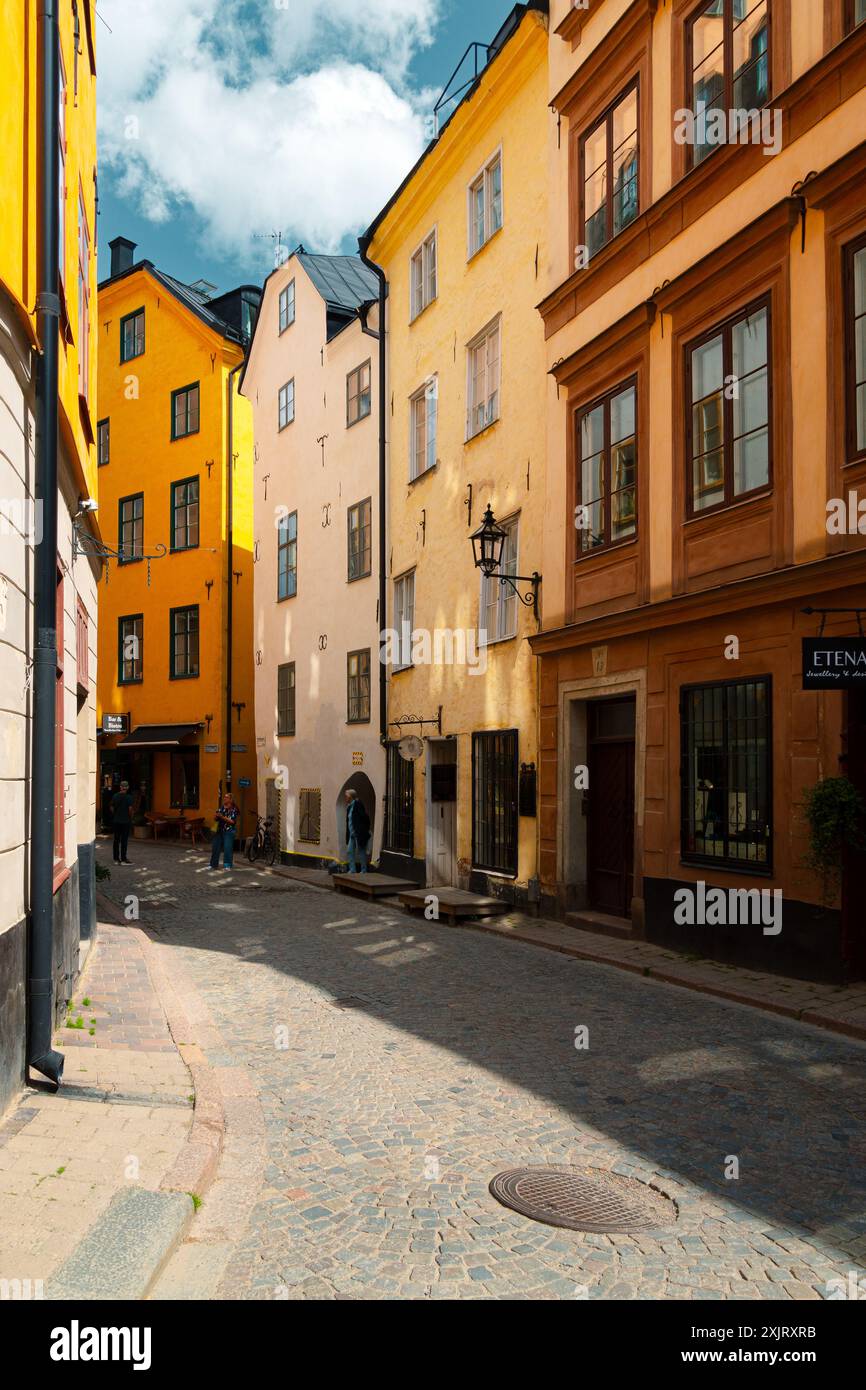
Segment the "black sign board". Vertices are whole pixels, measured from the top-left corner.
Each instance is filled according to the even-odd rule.
[[[105,734],[127,734],[129,731],[129,714],[104,714],[102,717],[102,732]]]
[[[807,690],[830,689],[866,689],[866,638],[859,636],[803,638],[803,688]]]

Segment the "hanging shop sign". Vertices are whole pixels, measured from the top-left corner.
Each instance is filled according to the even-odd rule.
[[[129,714],[104,714],[102,717],[102,732],[105,734],[129,734]]]
[[[866,637],[852,636],[848,637],[803,638],[803,690],[834,689],[866,689]]]

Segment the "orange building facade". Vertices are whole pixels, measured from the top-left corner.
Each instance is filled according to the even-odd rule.
[[[134,245],[119,237],[112,244],[111,275],[99,285],[99,406],[97,426],[101,524],[106,541],[121,557],[110,562],[100,592],[99,762],[103,823],[108,825],[110,795],[125,778],[135,796],[139,834],[166,833],[183,818],[211,823],[222,790],[232,789],[245,813],[241,835],[256,827],[252,632],[252,421],[249,403],[237,393],[239,372],[260,299],[258,287],[244,287],[218,297],[210,288],[185,286],[147,261],[133,261]]]
[[[540,307],[547,339],[549,452],[543,631],[531,643],[540,660],[540,860],[543,903],[577,922],[783,973],[833,980],[866,972],[861,856],[846,848],[840,875],[815,871],[804,803],[841,776],[866,793],[866,682],[857,674],[866,586],[866,522],[857,521],[866,482],[866,6],[825,0],[805,6],[786,0],[591,0],[583,7],[557,0],[551,7],[551,285]],[[820,668],[804,680],[804,661]]]

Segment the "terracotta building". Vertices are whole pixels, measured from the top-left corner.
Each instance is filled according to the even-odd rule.
[[[866,608],[866,521],[858,528],[858,503],[866,489],[866,5],[838,0],[591,0],[584,6],[553,0],[550,37],[551,285],[540,307],[547,340],[549,438],[543,631],[532,643],[541,661],[540,875],[545,904],[606,929],[795,975],[835,978],[866,968],[862,857],[849,851],[841,885],[807,868],[806,795],[843,774],[866,791],[865,683],[857,677],[861,609]],[[781,892],[781,928],[679,911],[691,892],[698,904],[710,889]],[[804,684],[804,660],[819,668]],[[819,652],[803,645],[822,635]]]

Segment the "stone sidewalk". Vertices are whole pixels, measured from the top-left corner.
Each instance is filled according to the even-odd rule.
[[[194,1215],[193,1193],[209,1169],[196,1147],[195,1090],[190,1068],[175,1044],[164,1005],[177,1007],[145,933],[134,925],[103,922],[66,1018],[53,1043],[67,1058],[59,1093],[28,1087],[0,1127],[0,1280],[30,1282],[30,1296],[92,1298],[141,1297]]]

